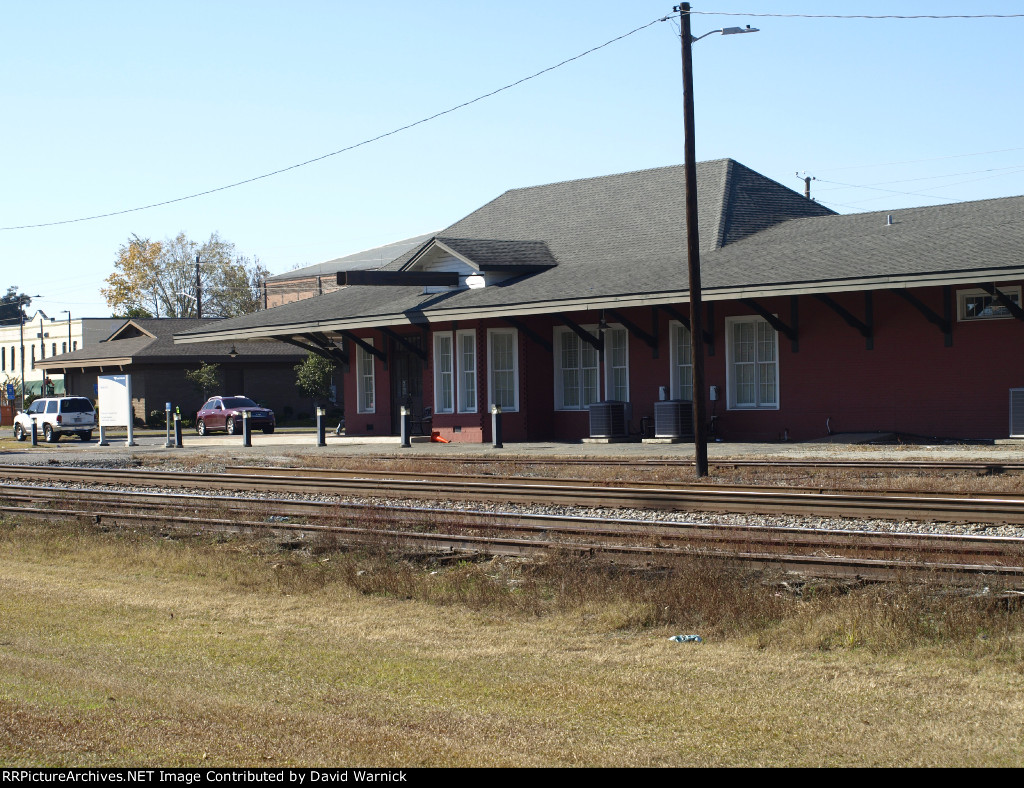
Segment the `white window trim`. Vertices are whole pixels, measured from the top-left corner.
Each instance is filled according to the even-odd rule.
[[[681,389],[677,382],[676,367],[679,366],[677,362],[679,355],[679,347],[676,337],[678,328],[686,328],[682,322],[677,320],[670,320],[669,325],[670,350],[669,365],[670,387],[669,385],[670,398],[674,400],[680,400],[684,399]],[[688,366],[691,368],[691,398],[692,396],[692,353],[691,356],[691,362]]]
[[[457,402],[455,356],[455,339],[452,331],[446,332],[435,332],[433,336],[434,402],[434,414],[450,414],[455,412]],[[451,408],[442,407],[442,374],[439,362],[439,343],[445,338],[449,341],[450,365],[449,371],[452,401]]]
[[[736,405],[733,385],[733,337],[732,326],[738,323],[768,323],[764,318],[751,316],[738,316],[736,317],[726,317],[725,322],[726,369],[726,392],[727,410],[746,411],[779,410],[781,403],[780,366],[778,332],[773,329],[775,342],[775,350],[774,357],[776,402],[769,405]],[[755,383],[759,388],[759,382]]]
[[[979,288],[972,289],[960,289],[956,291],[957,301],[957,322],[985,322],[991,320],[1013,319],[1013,315],[1009,314],[1002,315],[970,317],[966,316],[965,302],[967,297],[976,296],[984,296],[991,297],[989,293]],[[1010,297],[1016,296],[1016,304],[1022,307],[1020,286],[997,286],[998,290]]]
[[[375,377],[375,357],[360,345],[355,345],[356,353],[357,414],[374,414],[376,410]],[[365,391],[364,384],[364,377],[362,369],[362,362],[368,357],[371,372],[370,377],[373,396],[373,406],[365,409],[363,405]],[[362,340],[373,347],[373,338]]]
[[[553,332],[554,395],[555,411],[570,412],[587,411],[589,406],[582,404],[582,376],[580,381],[580,406],[564,406],[564,394],[562,382],[562,346],[561,337],[567,334],[577,337],[570,327],[556,326]],[[581,325],[582,329],[596,335],[597,331],[597,325]],[[601,358],[599,353],[597,372],[599,379],[601,373]],[[598,380],[597,392],[600,397],[601,385],[600,380]],[[582,352],[583,340],[579,338],[582,364]],[[578,371],[582,375],[583,367],[579,366]]]
[[[488,409],[494,404],[493,381],[494,374],[493,363],[493,336],[498,335],[509,335],[513,336],[512,356],[513,360],[514,400],[514,407],[503,406],[503,412],[518,412],[520,405],[520,393],[518,359],[518,329],[496,329],[492,328],[487,331],[487,383]]]
[[[625,331],[625,379],[626,397],[620,401],[630,402],[630,333],[622,324],[610,323],[605,338],[603,358],[604,366],[604,396],[606,401],[614,399],[612,392],[612,374],[613,369],[610,357],[611,348],[607,336],[613,331]]]
[[[455,336],[453,352],[455,356],[455,373],[456,379],[455,402],[457,413],[476,413],[478,409],[479,394],[478,377],[478,355],[477,350],[476,329],[463,329],[455,332]],[[472,337],[473,353],[474,396],[471,408],[462,408],[462,384],[464,371],[461,347],[461,339],[467,336]]]

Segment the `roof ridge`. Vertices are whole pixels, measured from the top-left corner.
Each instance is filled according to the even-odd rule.
[[[716,216],[717,230],[714,248],[722,248],[725,244],[726,232],[731,219],[731,210],[734,179],[733,175],[737,161],[730,159],[726,159],[726,165],[724,169],[721,204]]]
[[[686,164],[673,164],[603,175],[571,179],[508,189],[500,195],[540,188],[586,182],[593,182],[626,176],[676,169],[684,168]],[[716,164],[723,162],[739,163],[728,157],[697,162],[697,166]]]

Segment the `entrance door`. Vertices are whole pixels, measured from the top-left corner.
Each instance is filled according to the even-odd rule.
[[[423,363],[420,357],[403,345],[393,340],[389,340],[389,360],[391,392],[392,392],[391,425],[392,434],[400,434],[401,428],[400,406],[404,405],[411,408],[414,416],[419,416],[423,409]],[[415,347],[422,349],[423,343],[420,334],[403,337]]]

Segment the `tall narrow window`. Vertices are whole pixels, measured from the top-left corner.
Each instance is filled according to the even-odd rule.
[[[453,364],[453,339],[451,333],[434,333],[434,371],[435,389],[434,396],[436,413],[454,413],[455,391],[454,393],[455,380]]]
[[[67,352],[67,344],[66,342],[62,342],[62,354]]]
[[[456,333],[457,341],[458,400],[458,412],[469,413],[477,412],[476,374],[476,330],[463,330]]]
[[[604,333],[605,350],[606,399],[629,402],[628,337],[628,332],[623,328],[611,328]]]
[[[599,356],[597,350],[589,343],[582,340],[575,332],[567,328],[555,328],[556,348],[555,404],[557,410],[575,410],[586,409],[589,405],[599,401]],[[589,331],[594,334],[593,327],[584,327]]]
[[[489,329],[488,334],[489,389],[489,401],[500,406],[503,411],[519,411],[518,393],[517,344],[517,331],[513,329]]]
[[[765,320],[758,318],[736,318],[726,320],[728,335],[729,407],[738,409],[755,408],[779,408],[778,388],[777,333]]]
[[[72,351],[77,350],[77,340],[76,340],[72,342]]]
[[[681,323],[673,321],[671,325],[671,397],[675,399],[692,401],[693,397],[692,377],[693,373],[691,335],[689,329]]]
[[[357,366],[357,413],[375,413],[375,395],[374,356],[361,346],[356,346]],[[373,340],[367,338],[366,343],[372,346]]]

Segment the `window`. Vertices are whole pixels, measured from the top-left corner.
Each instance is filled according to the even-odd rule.
[[[453,351],[453,335],[449,333],[434,333],[434,413],[453,413],[455,408],[455,383]]]
[[[729,409],[777,409],[779,405],[778,389],[777,332],[762,318],[728,318],[726,322],[727,338],[727,356],[728,405]]]
[[[671,362],[670,395],[672,399],[692,401],[693,397],[693,372],[691,334],[689,328],[677,321],[671,321],[670,326],[670,352]]]
[[[72,351],[77,350],[77,341],[73,341],[72,344]]]
[[[473,413],[477,411],[476,374],[476,330],[460,330],[456,334],[457,345],[458,405],[459,412],[466,413]]]
[[[489,383],[488,398],[490,403],[499,405],[503,411],[518,411],[519,407],[518,396],[517,333],[516,329],[489,329],[488,334],[488,343]]]
[[[62,342],[62,354],[67,352],[67,344],[66,342]]]
[[[374,368],[374,356],[361,346],[356,346],[357,368],[357,413],[375,413],[375,391]],[[367,338],[366,343],[372,346],[373,340]]]
[[[476,376],[476,331],[472,329],[453,332],[434,333],[434,359],[435,413],[453,413],[457,409],[461,413],[473,413],[477,411]]]
[[[51,356],[55,356],[57,355],[56,350],[56,342],[52,343],[52,349]]]
[[[599,401],[599,357],[596,348],[584,341],[571,328],[555,328],[555,344],[556,348],[555,361],[555,410],[585,410],[589,405]],[[585,327],[590,332],[594,327]]]
[[[605,389],[606,399],[629,402],[628,337],[628,333],[625,328],[613,327],[605,331],[605,372],[606,376]]]
[[[958,320],[965,321],[1012,318],[1011,312],[997,298],[980,289],[957,290]],[[997,287],[1006,296],[1017,306],[1021,306],[1021,290],[1020,286],[1008,287]]]

